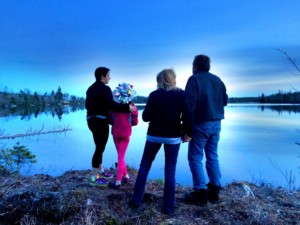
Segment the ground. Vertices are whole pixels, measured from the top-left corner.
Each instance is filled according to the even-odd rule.
[[[189,205],[184,202],[184,194],[191,191],[191,187],[184,187],[177,185],[176,190],[176,213],[172,216],[168,216],[161,213],[163,186],[163,181],[159,180],[153,181],[148,181],[143,209],[139,210],[131,209],[128,205],[132,195],[136,172],[130,169],[131,182],[117,190],[106,187],[100,187],[90,186],[86,179],[92,171],[86,170],[82,171],[70,171],[56,178],[48,175],[36,175],[28,177],[4,173],[0,175],[0,224],[19,224],[26,225],[41,224],[45,225],[52,224],[86,224],[125,225],[129,224],[140,225],[166,225],[221,224],[271,224],[300,224],[300,192],[271,187],[270,185],[263,185],[257,186],[251,183],[239,182],[232,183],[222,188],[220,196],[220,202],[202,207],[194,205]]]

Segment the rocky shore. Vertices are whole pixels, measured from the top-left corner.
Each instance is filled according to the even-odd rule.
[[[0,176],[0,224],[46,225],[51,224],[86,224],[125,225],[129,224],[140,225],[161,225],[170,224],[174,225],[231,224],[274,224],[300,224],[300,191],[289,192],[284,189],[272,187],[268,185],[257,186],[246,182],[236,182],[223,187],[221,191],[221,201],[215,204],[209,204],[205,207],[184,204],[184,194],[192,189],[188,187],[177,186],[176,191],[177,206],[175,215],[167,216],[161,213],[163,186],[162,181],[148,181],[144,203],[144,208],[140,210],[133,210],[127,205],[132,195],[136,172],[130,169],[131,182],[123,186],[118,190],[101,187],[90,186],[86,179],[91,171],[70,171],[56,178],[48,175],[36,175],[28,177],[17,175],[10,175],[4,172]]]

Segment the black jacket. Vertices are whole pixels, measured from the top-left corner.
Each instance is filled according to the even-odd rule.
[[[149,122],[149,125],[147,133],[148,135],[162,137],[182,137],[184,130],[185,116],[186,112],[185,103],[185,95],[184,91],[180,89],[167,91],[162,89],[158,89],[150,93],[147,103],[144,110],[142,114],[142,118],[144,122]]]
[[[129,112],[129,106],[128,104],[124,104],[116,103],[113,99],[112,92],[109,86],[105,85],[104,83],[100,81],[96,81],[87,89],[86,94],[86,98],[85,107],[87,111],[87,116],[94,116],[99,115],[104,116],[108,118],[110,108],[111,109],[115,111],[128,112]]]

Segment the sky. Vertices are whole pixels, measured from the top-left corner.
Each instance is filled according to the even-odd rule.
[[[300,90],[300,74],[278,49],[287,52],[300,66],[300,0],[251,0],[153,0],[149,1],[137,0],[46,0],[0,0],[0,90],[18,93],[21,89],[42,94],[61,88],[62,92],[85,98],[86,89],[95,81],[94,72],[97,67],[104,66],[110,68],[111,80],[109,84],[112,90],[121,82],[131,83],[139,96],[147,96],[156,89],[156,76],[162,69],[173,68],[177,76],[177,86],[184,89],[188,78],[192,73],[192,61],[197,54],[205,54],[211,58],[211,72],[219,76],[226,85],[229,97],[253,97],[272,94],[281,91]]]

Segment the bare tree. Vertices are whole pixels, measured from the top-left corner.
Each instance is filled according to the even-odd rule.
[[[296,60],[290,57],[287,52],[283,51],[282,49],[278,48],[277,50],[283,54],[287,59],[294,67],[300,74],[300,69],[298,65],[296,64]],[[298,75],[300,75],[299,73]]]
[[[299,73],[299,74],[296,75],[300,75],[300,68],[298,66],[295,59],[291,58],[288,54],[288,53],[279,48],[277,50],[284,55],[287,59],[294,67]],[[297,145],[300,145],[300,142],[296,142]],[[300,132],[300,130],[297,130],[297,132]]]

